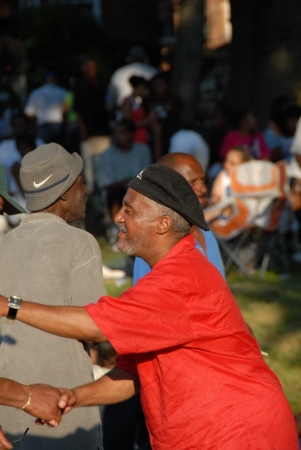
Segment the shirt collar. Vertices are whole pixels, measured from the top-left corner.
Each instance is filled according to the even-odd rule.
[[[22,220],[20,224],[21,225],[30,222],[42,221],[49,220],[61,222],[61,223],[66,224],[65,220],[54,214],[46,212],[38,212],[36,213],[31,213],[26,215]]]
[[[189,251],[195,248],[196,245],[195,240],[192,234],[189,234],[189,235],[181,239],[158,263],[158,264],[166,259],[172,258],[178,255]]]

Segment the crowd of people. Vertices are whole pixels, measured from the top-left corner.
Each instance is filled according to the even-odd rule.
[[[1,251],[0,290],[0,418],[0,449],[20,448],[33,449],[133,450],[135,445],[144,450],[238,448],[244,450],[298,450],[297,432],[301,433],[301,415],[294,417],[277,378],[265,363],[251,329],[244,321],[226,282],[223,260],[216,237],[220,238],[217,225],[237,224],[236,204],[232,205],[233,173],[237,168],[253,161],[269,161],[282,175],[283,201],[277,211],[290,211],[286,237],[291,260],[301,263],[301,109],[288,97],[279,97],[273,102],[269,121],[264,131],[259,133],[255,113],[249,108],[232,113],[222,104],[206,124],[184,122],[181,116],[183,101],[171,88],[168,75],[149,65],[143,48],[132,47],[125,66],[116,70],[107,86],[101,79],[96,62],[88,55],[80,60],[81,75],[71,90],[62,89],[55,71],[45,73],[43,85],[30,93],[24,111],[11,109],[8,96],[0,94],[2,117],[0,121],[0,247]],[[99,202],[110,243],[115,250],[124,252],[133,264],[129,271],[111,270],[103,265],[101,251],[94,237],[76,224],[84,219],[88,195]],[[118,299],[107,295],[104,278],[122,278],[128,275],[133,276],[133,286]],[[256,250],[246,263],[254,268],[258,262]],[[32,415],[48,426],[32,427]],[[28,426],[31,432],[18,443]],[[97,352],[89,345],[93,343],[100,343]],[[245,245],[255,242],[251,234]],[[12,406],[30,414],[19,414]]]

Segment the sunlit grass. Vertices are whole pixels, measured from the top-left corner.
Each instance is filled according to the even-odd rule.
[[[301,298],[300,294],[301,286],[300,268],[295,265],[291,279],[283,281],[274,273],[268,271],[263,281],[258,280],[250,281],[233,273],[228,277],[228,282],[239,305],[246,322],[251,326],[262,350],[269,354],[265,358],[266,362],[279,378],[294,412],[301,411]]]

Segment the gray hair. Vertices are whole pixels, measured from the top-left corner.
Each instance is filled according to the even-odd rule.
[[[174,234],[175,235],[180,238],[181,238],[189,234],[191,229],[191,225],[188,221],[175,211],[163,205],[157,204],[157,208],[160,216],[165,216],[163,215],[169,216],[172,220],[172,230]]]
[[[189,234],[191,230],[191,225],[188,221],[175,211],[168,207],[163,205],[159,204],[153,200],[146,197],[144,198],[150,205],[152,211],[151,215],[155,218],[159,216],[169,216],[172,220],[172,228],[173,234],[178,238],[176,239],[181,239]],[[149,219],[150,210],[145,210],[145,214],[147,214]]]

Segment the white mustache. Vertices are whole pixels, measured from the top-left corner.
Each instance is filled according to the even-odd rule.
[[[122,227],[122,226],[119,225],[119,230],[122,232],[127,232],[127,229]]]

